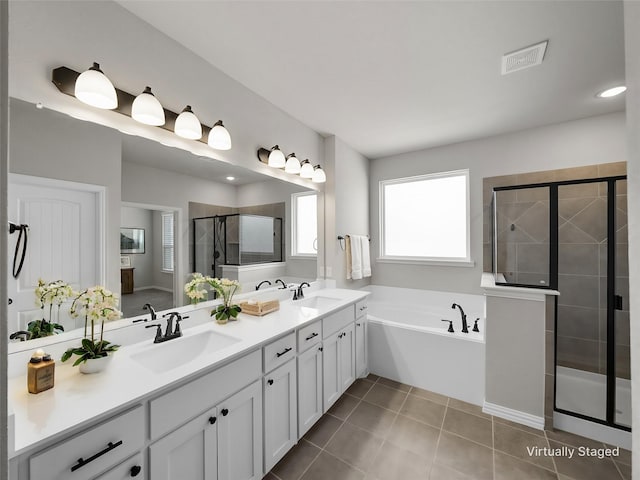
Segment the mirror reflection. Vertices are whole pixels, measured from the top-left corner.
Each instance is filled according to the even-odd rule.
[[[29,338],[29,324],[44,317],[62,326],[65,334],[83,328],[64,306],[72,300],[66,298],[59,310],[54,302],[51,315],[37,300],[35,292],[39,279],[45,283],[61,281],[77,292],[95,285],[102,285],[120,297],[120,307],[125,317],[145,314],[144,305],[150,303],[157,311],[188,304],[182,290],[191,272],[206,269],[200,273],[239,280],[244,291],[251,291],[264,280],[307,281],[316,279],[317,263],[315,251],[296,252],[293,237],[317,237],[317,232],[296,232],[295,218],[305,218],[299,229],[317,225],[316,208],[294,213],[296,197],[313,191],[232,165],[201,157],[142,138],[125,135],[111,129],[80,120],[15,99],[10,100],[10,143],[9,220],[17,226],[28,225],[15,253],[20,228],[9,239],[9,266],[15,254],[19,265],[25,235],[27,239],[22,270],[15,278],[9,271],[9,332],[28,332],[11,341]]]

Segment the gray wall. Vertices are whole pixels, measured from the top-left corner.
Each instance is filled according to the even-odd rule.
[[[153,286],[153,269],[155,246],[155,241],[157,238],[153,229],[153,211],[146,209],[122,206],[121,211],[121,226],[127,228],[141,228],[145,230],[145,254],[124,254],[130,258],[131,263],[131,267],[135,268],[134,273],[134,285],[136,289]]]
[[[371,278],[366,278],[359,280],[346,280],[346,257],[337,239],[338,235],[343,236],[347,234],[375,235],[370,231],[369,214],[369,160],[361,155],[335,136],[330,136],[325,141],[325,146],[327,182],[325,188],[325,217],[326,267],[332,270],[331,276],[327,272],[327,276],[335,279],[338,288],[359,288],[371,284]],[[372,251],[371,260],[373,270],[373,261],[374,255]]]
[[[162,270],[162,258],[163,254],[162,243],[162,211],[152,211],[152,218],[153,245],[152,266],[152,285],[159,288],[173,291],[174,279],[174,274]],[[178,290],[177,295],[179,299],[181,290]]]
[[[483,250],[482,241],[483,234],[482,179],[486,177],[622,161],[626,159],[625,128],[625,113],[615,113],[503,135],[373,160],[371,164],[370,187],[370,211],[373,257],[379,256],[379,181],[387,179],[468,168],[470,172],[471,259],[476,263],[474,267],[450,267],[375,263],[372,284],[480,294]],[[419,210],[415,216],[419,221]]]
[[[106,287],[115,292],[120,292],[120,244],[119,240],[121,184],[121,138],[118,132],[87,122],[80,122],[60,113],[45,109],[38,110],[33,105],[11,98],[10,111],[10,172],[14,173],[106,186]]]
[[[638,405],[637,399],[640,394],[640,326],[638,319],[640,312],[640,134],[640,66],[640,3],[632,1],[624,1],[625,23],[626,81],[628,89],[626,96],[627,121],[629,225],[629,245],[631,318],[631,347],[632,395],[635,400],[634,405]],[[632,413],[633,456],[633,479],[640,480],[640,408],[634,408]]]

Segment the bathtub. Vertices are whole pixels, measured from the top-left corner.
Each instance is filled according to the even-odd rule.
[[[485,343],[484,339],[485,313],[484,296],[377,286],[373,285],[362,289],[372,292],[368,299],[368,345],[369,369],[371,373],[481,406],[484,401],[485,363]],[[452,303],[460,303],[468,317],[469,333],[463,334],[459,310],[451,310]],[[453,320],[454,334],[447,331],[449,324],[441,319]],[[478,318],[479,334],[471,330],[476,318]]]

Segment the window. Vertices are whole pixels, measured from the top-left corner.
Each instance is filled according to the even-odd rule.
[[[174,215],[171,211],[170,213],[162,213],[162,271],[173,272],[174,270]]]
[[[469,216],[469,170],[461,170],[385,181],[380,181],[380,213],[381,261],[421,261],[470,263]]]
[[[317,256],[317,194],[313,192],[300,193],[292,194],[291,200],[292,208],[292,247],[291,256]]]

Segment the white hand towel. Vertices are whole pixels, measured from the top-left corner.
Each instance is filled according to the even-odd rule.
[[[346,235],[345,238],[346,265],[346,279],[352,279],[352,268],[351,243],[351,239],[349,235]]]
[[[371,277],[371,272],[370,251],[369,238],[365,236],[361,236],[360,243],[361,241],[361,252],[362,272],[362,276],[366,278],[367,277]]]
[[[350,235],[351,245],[351,278],[354,280],[358,280],[363,278],[362,251],[362,243],[361,236],[357,235]]]

